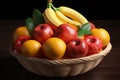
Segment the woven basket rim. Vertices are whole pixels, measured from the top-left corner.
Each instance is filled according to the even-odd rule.
[[[46,64],[51,65],[67,65],[65,64],[72,65],[70,64],[74,65],[72,64],[84,63],[94,60],[95,60],[102,57],[106,56],[110,51],[112,49],[112,45],[110,42],[105,49],[100,52],[96,54],[84,57],[80,58],[65,59],[51,60],[39,58],[33,57],[28,57],[18,53],[17,52],[12,50],[10,46],[9,48],[10,54],[16,58],[19,59],[21,57],[22,57],[29,60],[30,62],[30,60],[43,64],[44,64],[48,65]]]

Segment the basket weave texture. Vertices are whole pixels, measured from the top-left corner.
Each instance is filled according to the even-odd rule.
[[[74,76],[80,74],[82,74],[90,70],[91,70],[97,66],[105,56],[109,53],[112,48],[112,46],[110,42],[105,49],[97,54],[92,55],[85,57],[80,58],[68,59],[51,60],[43,59],[32,57],[27,57],[9,49],[12,56],[14,56],[23,67],[29,71],[37,74],[42,76],[53,77],[59,77]]]

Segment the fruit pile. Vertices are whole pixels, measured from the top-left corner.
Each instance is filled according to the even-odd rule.
[[[87,56],[95,54],[97,54],[105,48],[110,41],[110,36],[108,32],[103,28],[97,28],[94,23],[88,21],[82,14],[75,10],[69,7],[64,6],[56,7],[53,5],[51,0],[48,0],[47,6],[44,12],[42,13],[37,9],[34,10],[32,15],[32,19],[31,17],[28,17],[25,21],[26,24],[24,26],[20,26],[14,31],[13,36],[13,48],[16,52],[25,56],[32,57],[42,58],[49,59],[65,59],[78,58]]]

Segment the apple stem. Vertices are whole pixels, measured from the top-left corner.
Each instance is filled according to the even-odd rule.
[[[93,43],[97,40],[94,39],[91,39],[90,42]]]
[[[41,26],[40,29],[42,30],[44,27],[45,26]]]
[[[77,47],[80,43],[80,41],[77,41],[77,39],[75,44]]]

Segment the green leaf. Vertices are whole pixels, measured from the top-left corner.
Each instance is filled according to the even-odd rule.
[[[83,30],[90,30],[90,28],[91,28],[89,23],[86,23],[82,25],[81,28]]]
[[[91,27],[89,23],[86,23],[82,25],[80,30],[78,32],[78,36],[80,37],[87,34],[91,34],[91,30],[90,29]]]
[[[25,21],[26,25],[26,27],[29,33],[32,34],[33,31],[35,26],[34,23],[34,22],[32,18],[28,17]]]
[[[82,29],[84,30],[79,30],[78,32],[78,36],[82,36],[86,34],[91,34],[91,31],[86,29]]]
[[[42,14],[38,9],[34,9],[33,14],[32,13],[33,20],[35,24],[36,27],[39,23],[40,24],[44,23],[44,19]]]

